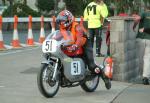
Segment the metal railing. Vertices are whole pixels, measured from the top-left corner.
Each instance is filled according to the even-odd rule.
[[[3,17],[2,22],[14,22],[14,17]],[[18,22],[28,22],[29,20],[29,18],[27,17],[18,17]],[[41,17],[33,17],[32,20],[32,22],[40,22],[41,21]],[[44,22],[51,22],[52,20],[52,18],[44,17]],[[82,19],[80,18],[76,18],[75,21],[80,21]]]

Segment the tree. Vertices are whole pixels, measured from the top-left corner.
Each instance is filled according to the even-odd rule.
[[[24,4],[27,5],[27,0],[24,0]]]
[[[9,17],[10,15],[11,14],[12,16],[17,15],[19,17],[28,17],[28,15],[31,15],[35,17],[39,17],[40,15],[41,14],[33,10],[28,6],[24,4],[18,3],[13,4],[15,5],[10,6],[3,12],[2,16],[5,17]],[[11,11],[12,13],[12,14],[10,13]]]
[[[2,4],[5,5],[6,5],[6,0],[2,0]]]
[[[41,14],[45,13],[43,14],[48,13],[52,10],[54,10],[54,6],[55,4],[54,0],[36,0],[36,7],[38,8],[39,12],[43,13]]]
[[[13,16],[13,10],[12,9],[14,0],[6,0],[9,1],[10,7],[10,16]]]
[[[66,4],[67,9],[72,12],[75,16],[79,16],[83,15],[83,12],[87,4],[93,0],[64,0]]]

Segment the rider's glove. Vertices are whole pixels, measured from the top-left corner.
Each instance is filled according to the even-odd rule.
[[[72,52],[76,51],[78,49],[78,45],[74,44],[70,47],[70,48]]]

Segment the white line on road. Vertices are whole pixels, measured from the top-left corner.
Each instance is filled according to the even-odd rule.
[[[18,53],[22,52],[27,51],[33,50],[39,48],[39,45],[38,47],[30,48],[20,50],[12,51],[11,51],[0,53],[0,57],[2,55],[6,55]]]
[[[5,86],[1,86],[0,84],[0,88],[3,88]]]

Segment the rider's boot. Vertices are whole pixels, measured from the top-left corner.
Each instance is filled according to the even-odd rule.
[[[106,89],[108,89],[108,91],[111,87],[111,82],[110,78],[108,78],[105,74],[103,70],[98,67],[95,68],[95,73],[100,75],[103,80],[105,84]]]
[[[150,83],[149,84],[149,79],[147,77],[143,77],[143,84],[145,85],[149,85]]]

